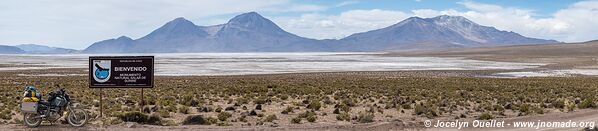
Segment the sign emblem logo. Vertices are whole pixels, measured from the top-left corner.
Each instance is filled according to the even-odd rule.
[[[94,80],[100,83],[103,83],[109,80],[110,78],[111,60],[93,60],[93,75]]]

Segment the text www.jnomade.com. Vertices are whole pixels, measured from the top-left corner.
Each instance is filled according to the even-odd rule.
[[[518,121],[509,123],[505,123],[504,119],[503,121],[492,120],[483,120],[463,121],[456,120],[454,121],[445,121],[437,120],[435,121],[427,120],[423,123],[425,127],[436,128],[453,128],[460,129],[473,127],[471,128],[531,128],[535,129],[556,128],[585,128],[587,127],[591,129],[595,128],[595,121],[577,122],[571,120],[567,121],[540,121],[542,120],[534,121]]]

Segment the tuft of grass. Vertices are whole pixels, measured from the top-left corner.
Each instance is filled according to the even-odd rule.
[[[314,116],[317,114],[315,112],[311,111],[306,111],[304,112],[299,114],[297,117],[302,118],[306,118],[310,116]]]
[[[478,120],[487,120],[494,119],[494,118],[491,114],[487,113],[482,113],[478,118]]]
[[[435,108],[433,107],[425,106],[422,104],[416,104],[415,108],[414,109],[414,113],[417,115],[423,115],[427,117],[428,118],[432,118],[438,116],[437,111],[433,109]]]
[[[161,117],[165,118],[169,118],[170,116],[170,112],[166,110],[159,110],[158,113]]]
[[[273,122],[274,120],[278,120],[277,116],[275,115],[268,115],[265,119],[264,121],[267,122]]]
[[[588,98],[587,98],[582,101],[578,106],[578,108],[582,109],[589,108],[596,108],[596,104],[594,102],[592,97]]]
[[[315,110],[319,110],[322,106],[320,102],[321,101],[313,100],[308,104],[307,108],[310,109]]]
[[[351,119],[351,118],[350,114],[346,112],[341,112],[343,113],[338,114],[336,117],[337,120],[342,121],[350,121]]]
[[[358,118],[357,117],[358,122],[363,123],[370,123],[375,121],[373,120],[375,116],[374,113],[366,112],[360,112]]]
[[[404,109],[411,109],[411,105],[409,104],[403,104],[402,107]]]
[[[223,108],[222,110],[222,107],[219,106],[213,111],[218,112],[222,112]]]
[[[205,120],[207,120],[208,124],[209,125],[218,123],[218,118],[213,117],[209,117]]]
[[[534,107],[533,110],[534,113],[540,114],[544,114],[544,109],[539,107]]]
[[[162,120],[161,123],[162,126],[177,126],[180,124],[178,124],[173,120]]]
[[[556,100],[551,102],[551,106],[553,106],[555,108],[560,109],[564,109],[566,106],[564,100]]]
[[[161,118],[157,115],[153,115],[149,116],[141,112],[135,111],[133,112],[129,112],[118,114],[117,117],[118,118],[123,121],[126,122],[136,122],[142,124],[148,124],[157,125],[161,125]]]
[[[301,122],[302,118],[298,117],[295,117],[291,118],[291,123],[296,124],[301,124]]]
[[[104,122],[109,124],[110,125],[115,125],[123,123],[123,121],[119,118],[111,118],[104,121]]]
[[[569,104],[567,107],[567,111],[569,111],[570,112],[575,110],[576,105],[574,104]]]
[[[294,108],[290,106],[288,106],[285,108],[286,109],[282,111],[281,114],[287,114],[292,113]]]
[[[238,121],[243,122],[247,122],[246,117],[246,115],[243,115],[239,117],[238,120]]]
[[[189,107],[187,106],[181,106],[178,108],[178,112],[184,114],[189,114]]]
[[[11,118],[10,112],[11,114],[10,110],[2,110],[4,111],[0,112],[0,119],[8,120],[12,119]]]
[[[282,100],[287,100],[289,98],[288,95],[281,95],[280,98]]]
[[[306,118],[308,122],[312,122],[312,123],[316,121],[317,120],[317,116],[316,115],[313,115],[309,116]]]
[[[335,110],[333,110],[333,114],[339,114],[340,112],[339,108],[335,108]]]
[[[256,99],[253,101],[255,104],[264,104],[268,101],[267,100],[265,97],[261,97]]]
[[[232,126],[232,124],[225,122],[219,122],[215,124],[218,126]]]
[[[232,114],[225,111],[221,112],[220,112],[217,117],[219,118],[217,119],[221,121],[225,121],[229,118],[232,117]]]
[[[527,104],[521,104],[519,107],[519,111],[522,112],[527,113],[528,114],[532,112],[531,107],[531,105],[526,103]]]
[[[351,111],[351,107],[345,104],[340,104],[339,106],[338,104],[338,109],[340,109],[340,111],[349,112]]]
[[[209,121],[201,115],[192,115],[188,116],[183,120],[182,124],[185,125],[209,125],[211,124],[210,121]]]
[[[144,122],[145,124],[156,125],[162,125],[162,118],[159,116],[155,114],[153,114],[149,116],[148,119]]]

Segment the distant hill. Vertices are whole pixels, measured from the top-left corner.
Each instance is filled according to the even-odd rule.
[[[493,27],[482,26],[460,16],[452,16],[443,15],[432,18],[426,18],[412,17],[385,28],[361,33],[354,34],[340,40],[343,43],[349,44],[343,49],[358,51],[385,50],[418,50],[455,48],[474,47],[487,47],[511,45],[536,44],[557,43],[559,41],[529,38],[513,32],[503,31],[498,30]]]
[[[453,49],[438,51],[427,51],[407,52],[397,53],[410,56],[460,56],[469,56],[467,57],[476,56],[483,56],[492,57],[507,56],[512,58],[521,57],[528,57],[532,58],[545,57],[559,57],[563,56],[572,57],[585,57],[592,58],[598,55],[598,40],[591,41],[578,43],[545,44],[539,45],[519,45],[513,46],[491,47],[476,48],[460,49]]]
[[[250,12],[236,16],[224,24],[209,26],[198,26],[183,18],[177,18],[169,22],[145,36],[134,40],[125,36],[114,39],[110,39],[94,43],[81,52],[86,53],[165,53],[188,52],[307,52],[330,51],[378,51],[401,50],[429,50],[454,48],[487,47],[512,45],[558,43],[559,41],[538,39],[525,37],[513,32],[501,31],[492,27],[482,26],[470,21],[463,17],[445,15],[432,18],[426,18],[412,17],[391,26],[385,28],[354,34],[339,40],[319,40],[302,37],[288,32],[282,29],[274,23],[255,12]]]
[[[523,62],[527,63],[531,62],[544,63],[551,63],[544,68],[563,69],[585,67],[596,67],[597,61],[596,56],[598,56],[598,40],[591,41],[578,43],[543,44],[541,45],[516,45],[512,46],[490,47],[471,48],[461,49],[454,49],[430,51],[416,51],[398,52],[388,53],[388,55],[397,56],[435,57],[454,57],[482,60],[516,62]]]
[[[124,53],[131,52],[128,50],[132,47],[133,41],[131,38],[125,36],[121,36],[120,38],[114,39],[102,40],[104,41],[97,42],[91,45],[81,52],[86,53]]]
[[[51,47],[42,45],[30,44],[22,44],[20,45],[16,45],[15,47],[19,48],[27,53],[40,54],[58,54],[73,53],[77,52],[77,50],[64,48],[55,47]]]
[[[13,46],[0,45],[0,54],[16,54],[25,53],[25,51]]]

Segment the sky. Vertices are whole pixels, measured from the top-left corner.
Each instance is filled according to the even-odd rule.
[[[339,39],[352,34],[386,27],[399,22],[409,17],[434,17],[440,15],[462,16],[482,25],[495,27],[500,30],[511,31],[530,37],[556,40],[566,42],[579,42],[598,39],[598,0],[466,0],[315,0],[164,0],[3,0],[0,4],[0,45],[36,44],[77,49],[83,49],[95,42],[125,36],[137,39],[146,35],[168,22],[178,17],[183,17],[198,25],[205,26],[225,23],[234,16],[246,12],[255,11],[274,22],[286,31],[305,37],[319,39]]]

